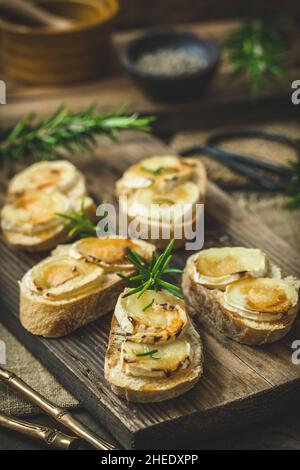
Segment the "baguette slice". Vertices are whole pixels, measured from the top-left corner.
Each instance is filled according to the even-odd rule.
[[[251,345],[260,345],[274,342],[285,336],[291,328],[296,318],[298,309],[298,304],[293,308],[289,315],[284,317],[280,320],[264,322],[247,319],[237,315],[225,308],[224,303],[224,293],[217,289],[209,289],[195,281],[194,274],[193,260],[195,255],[192,255],[188,260],[183,274],[182,283],[182,288],[187,308],[190,315],[197,315],[202,325],[208,328],[211,333],[218,332],[240,343]],[[270,265],[270,277],[281,277],[280,269],[274,265]],[[290,276],[284,280],[298,286],[298,281],[294,278]]]
[[[37,294],[30,289],[27,282],[33,267],[23,277],[19,283],[20,287],[20,320],[23,326],[33,334],[48,337],[59,337],[64,336],[82,326],[91,322],[113,310],[119,296],[124,289],[126,284],[124,280],[119,277],[116,272],[104,272],[101,282],[97,285],[90,289],[75,292],[67,297],[59,300],[47,298]],[[68,256],[70,245],[65,245],[54,255],[43,261]],[[155,246],[139,241],[135,242],[142,245],[144,256],[147,248],[150,258]],[[134,273],[134,268],[127,270],[126,274]]]
[[[20,287],[20,320],[24,328],[32,333],[32,334],[50,338],[61,337],[67,335],[78,328],[87,324],[106,314],[114,308],[117,298],[124,288],[124,282],[115,275],[109,275],[99,289],[91,293],[73,298],[72,300],[56,302],[40,299],[33,295],[25,289],[21,280]]]
[[[96,207],[91,198],[87,197],[87,191],[85,177],[73,164],[65,160],[41,161],[33,164],[13,177],[9,184],[6,201],[1,214],[1,225],[4,237],[9,244],[32,252],[45,251],[54,248],[57,244],[65,242],[68,238],[69,229],[66,225],[64,220],[60,221],[56,214],[57,212],[68,213],[72,210],[78,210],[83,200],[85,212],[88,218],[95,220]],[[58,209],[50,209],[47,203],[52,197],[61,199],[57,205]],[[32,213],[34,218],[30,220]],[[45,217],[48,218],[47,224]]]
[[[105,359],[105,378],[109,382],[114,393],[130,402],[138,402],[142,403],[153,402],[159,402],[175,398],[191,389],[203,373],[203,350],[201,340],[199,335],[191,321],[187,327],[185,337],[189,340],[193,354],[192,360],[190,366],[185,369],[181,369],[169,377],[164,378],[150,377],[140,377],[127,375],[122,369],[120,355],[121,345],[124,340],[124,334],[114,315],[111,324],[111,328],[108,346]]]
[[[66,241],[67,240],[71,241],[68,235],[70,229],[62,220],[62,223],[50,230],[40,232],[32,235],[6,230],[3,229],[3,236],[7,242],[17,248],[20,248],[30,252],[34,252],[47,251],[53,248],[57,245]],[[95,220],[96,207],[92,199],[87,196],[84,201],[85,207],[85,215],[92,220]]]
[[[134,217],[130,215],[130,208],[137,190],[134,188],[126,187],[124,177],[116,182],[116,193],[117,197],[123,196],[127,196],[128,200],[127,205],[128,210],[127,214],[129,222],[135,221],[136,223],[140,223],[140,227],[148,227],[149,224],[151,228],[148,232],[147,240],[151,243],[155,244],[158,248],[164,248],[168,243],[170,239],[175,239],[174,248],[178,249],[183,247],[187,241],[192,241],[186,238],[186,232],[190,231],[195,231],[198,218],[201,214],[197,213],[194,214],[192,220],[186,221],[186,231],[184,229],[184,224],[179,225],[182,230],[182,235],[179,239],[176,235],[176,230],[173,222],[164,224],[164,228],[169,235],[169,236],[165,238],[162,233],[163,229],[163,225],[161,220],[150,219],[150,223],[144,216],[136,216]],[[203,204],[205,199],[207,180],[205,168],[203,164],[199,158],[186,158],[181,161],[191,166],[192,170],[190,178],[192,178],[181,182],[191,181],[196,184],[200,191],[200,195],[197,204]],[[151,232],[156,234],[154,239],[151,235]],[[151,176],[155,185],[155,176]],[[166,196],[168,196],[168,189],[166,192]],[[156,159],[160,157],[152,157]]]
[[[66,160],[57,160],[55,161],[39,161],[27,167],[12,178],[8,187],[8,198],[12,200],[21,196],[28,191],[37,190],[49,193],[57,190],[72,199],[80,199],[86,195],[87,191],[85,179],[82,173],[70,162]]]

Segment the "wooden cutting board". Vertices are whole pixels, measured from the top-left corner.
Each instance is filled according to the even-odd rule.
[[[180,397],[160,404],[129,404],[112,393],[103,376],[103,366],[109,330],[110,314],[64,338],[49,340],[33,336],[21,327],[18,317],[18,281],[26,270],[42,257],[11,249],[1,238],[0,243],[0,274],[1,320],[17,337],[58,379],[111,433],[125,448],[171,448],[195,445],[201,434],[245,425],[284,408],[300,389],[300,366],[292,365],[292,340],[300,338],[300,327],[298,322],[290,334],[278,343],[261,347],[250,347],[241,345],[231,340],[213,336],[208,332],[201,331],[205,349],[205,364],[203,377],[191,391]],[[253,214],[248,213],[238,207],[232,199],[213,184],[209,184],[205,212],[205,247],[231,244],[262,248],[285,273],[300,276],[300,257],[284,242],[278,238]],[[151,136],[127,132],[123,137],[122,145],[113,144],[106,139],[101,140],[95,154],[74,161],[87,177],[89,188],[96,200],[112,200],[115,181],[129,164],[147,156],[170,152],[161,142]],[[187,253],[177,252],[175,258],[176,264],[183,266]],[[2,174],[0,181],[2,195],[5,190],[5,181]]]

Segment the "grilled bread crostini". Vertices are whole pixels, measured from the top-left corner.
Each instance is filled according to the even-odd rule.
[[[71,201],[68,197],[61,193],[57,192],[48,193],[35,190],[26,192],[26,193],[3,207],[1,215],[1,225],[4,237],[8,243],[18,248],[33,252],[44,251],[48,251],[58,244],[66,241],[69,237],[69,228],[65,221],[59,214],[71,215],[74,211],[78,211],[81,207],[82,202],[78,200]],[[92,220],[95,219],[96,207],[91,198],[87,197],[84,200],[84,211],[86,216]]]
[[[127,169],[116,185],[116,196],[127,196],[127,204],[126,209],[129,220],[134,220],[139,223],[141,228],[149,228],[149,240],[157,246],[161,248],[166,246],[170,238],[175,238],[175,248],[180,248],[185,244],[186,240],[185,234],[187,229],[192,228],[194,231],[199,214],[196,210],[196,205],[204,202],[206,190],[206,174],[204,166],[199,159],[187,158],[183,159],[177,156],[155,156],[141,161]],[[183,234],[180,238],[176,237],[176,230],[181,226]],[[165,238],[163,231],[171,236]],[[155,238],[150,235],[156,232],[157,236]]]
[[[85,179],[81,173],[71,162],[64,160],[59,160],[55,161],[41,161],[31,165],[13,177],[8,186],[8,194],[10,198],[23,196],[28,191],[36,190],[43,191],[48,193],[53,192],[59,192],[64,194],[70,198],[81,199],[87,194]]]
[[[33,334],[49,337],[56,337],[63,336],[109,312],[113,309],[120,293],[124,288],[124,281],[116,274],[121,271],[132,273],[136,270],[126,259],[126,247],[132,248],[149,260],[155,247],[143,241],[122,239],[118,237],[108,237],[102,238],[90,237],[71,244],[59,246],[54,250],[53,254],[36,265],[27,272],[20,282],[20,319],[23,326]]]
[[[202,324],[208,326],[211,331],[215,330],[241,343],[252,345],[257,345],[274,342],[285,336],[292,326],[298,312],[298,301],[299,281],[291,276],[282,279],[281,270],[270,262],[266,254],[258,249],[239,247],[227,247],[223,248],[213,248],[201,251],[191,256],[188,260],[183,274],[182,287],[188,310],[191,315],[197,314]]]
[[[43,251],[48,250],[67,240],[69,231],[64,219],[57,214],[59,213],[69,215],[74,211],[79,210],[83,200],[85,214],[88,218],[95,219],[96,208],[92,199],[86,196],[86,186],[84,176],[68,161],[53,161],[49,162],[45,161],[33,164],[13,178],[9,186],[7,200],[2,210],[1,217],[1,226],[5,238],[11,245],[31,251]]]
[[[185,309],[184,302],[164,290],[157,292],[149,290],[144,292],[139,298],[137,294],[124,298],[125,290],[119,298],[112,321],[109,342],[105,360],[105,376],[115,393],[128,401],[137,402],[159,402],[176,397],[191,389],[203,373],[203,351],[200,337],[192,322],[187,316]]]

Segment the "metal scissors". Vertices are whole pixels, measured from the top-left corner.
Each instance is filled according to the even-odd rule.
[[[223,183],[219,185],[226,189],[235,190],[255,190],[262,189],[272,191],[283,191],[291,179],[293,174],[292,169],[282,165],[279,165],[233,151],[224,149],[219,146],[222,142],[238,139],[261,139],[282,144],[294,150],[300,159],[300,139],[293,139],[281,134],[257,130],[240,130],[214,134],[207,139],[206,143],[202,146],[196,146],[188,148],[180,152],[181,156],[186,157],[201,153],[211,157],[238,173],[246,177],[251,180],[251,184],[241,184]],[[271,178],[257,171],[258,170],[264,170],[280,178],[276,180]]]

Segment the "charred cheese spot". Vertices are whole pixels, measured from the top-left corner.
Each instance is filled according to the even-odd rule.
[[[103,269],[93,264],[80,261],[67,256],[52,256],[39,263],[30,270],[24,277],[24,281],[26,288],[30,290],[33,294],[45,296],[54,300],[62,299],[66,300],[71,297],[82,294],[87,293],[100,287],[102,282]]]
[[[140,297],[136,294],[124,298],[120,295],[115,311],[117,318],[125,333],[130,333],[132,340],[138,342],[150,344],[161,344],[173,341],[181,335],[187,324],[187,316],[183,302],[167,292],[162,290],[158,292],[147,290]]]
[[[237,281],[243,278],[264,276],[268,269],[268,262],[266,256],[261,250],[238,247],[224,247],[222,248],[213,248],[201,251],[195,258],[194,262],[195,270],[195,279],[198,283],[212,287],[223,289],[229,284]]]
[[[128,262],[126,250],[129,248],[135,251],[147,259],[151,256],[152,252],[149,254],[149,247],[146,248],[134,241],[129,239],[115,237],[87,237],[89,238],[84,238],[75,243],[70,247],[69,254],[77,259],[81,259],[81,258],[99,265],[106,271],[115,271],[132,269],[132,265]]]
[[[44,271],[44,280],[46,288],[57,287],[62,285],[66,282],[71,280],[80,275],[77,268],[75,271],[73,266],[71,264],[61,263],[57,263],[48,267],[48,269]],[[44,287],[40,286],[41,290]]]
[[[232,305],[246,311],[271,313],[282,313],[286,312],[294,306],[296,301],[295,291],[287,284],[283,280],[279,279],[260,278],[258,279],[251,279],[239,282],[231,286],[226,289],[226,300],[229,305]]]

